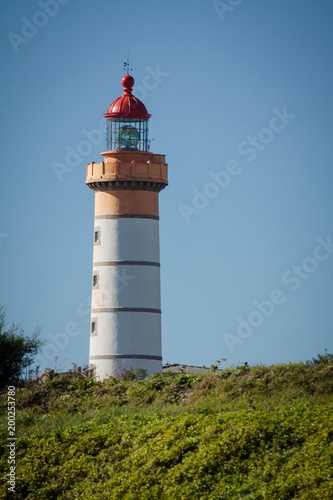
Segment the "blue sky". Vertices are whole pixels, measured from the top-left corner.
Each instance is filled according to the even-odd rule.
[[[99,160],[106,143],[97,131],[111,102],[121,94],[122,67],[129,48],[137,94],[152,115],[150,126],[153,152],[168,155],[169,187],[160,193],[160,214],[163,362],[210,366],[216,359],[227,358],[227,364],[267,364],[310,359],[327,348],[332,353],[333,295],[332,161],[333,5],[331,1],[284,0],[162,1],[79,0],[18,0],[1,4],[2,108],[1,157],[2,170],[0,240],[1,270],[0,303],[7,307],[8,320],[21,323],[27,334],[40,324],[47,349],[38,361],[42,368],[60,366],[64,369],[88,364],[94,195],[85,185],[86,163]]]

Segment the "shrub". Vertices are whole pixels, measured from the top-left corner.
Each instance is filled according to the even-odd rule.
[[[31,338],[25,337],[23,329],[18,325],[12,324],[8,327],[4,308],[0,306],[0,388],[10,384],[16,384],[21,380],[24,369],[31,365],[42,343],[39,337],[40,329],[37,327]]]

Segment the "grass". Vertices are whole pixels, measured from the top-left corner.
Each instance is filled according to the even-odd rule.
[[[241,367],[197,374],[155,375],[140,381],[129,371],[122,380],[111,379],[102,383],[87,379],[81,380],[64,376],[48,382],[42,386],[28,384],[16,390],[17,469],[16,494],[23,499],[188,499],[231,500],[235,499],[324,500],[333,498],[332,464],[333,460],[333,363],[331,355],[323,355],[312,362],[269,366]],[[0,463],[0,498],[11,498],[5,478],[8,471],[7,456],[7,420],[2,417],[0,428],[0,448],[2,456]],[[5,392],[1,405],[1,415],[6,416],[7,408]]]

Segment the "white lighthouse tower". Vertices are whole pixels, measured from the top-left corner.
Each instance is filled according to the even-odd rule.
[[[155,154],[149,151],[148,127],[150,115],[143,103],[132,94],[133,77],[127,74],[121,81],[124,88],[124,94],[113,102],[105,115],[107,132],[106,151],[100,154],[105,158],[100,162],[87,164],[86,184],[95,192],[95,211],[90,348],[89,364],[98,380],[117,375],[124,369],[145,369],[149,375],[162,370],[159,233],[159,217],[158,194],[168,183],[165,155]]]

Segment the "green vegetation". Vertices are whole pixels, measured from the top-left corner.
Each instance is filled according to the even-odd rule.
[[[7,430],[6,419],[1,417],[0,450],[0,497],[30,499],[82,499],[169,500],[177,499],[238,500],[286,500],[290,499],[313,500],[333,499],[333,402],[333,356],[325,354],[312,362],[271,366],[241,367],[190,375],[155,375],[141,381],[130,371],[121,380],[111,379],[102,383],[87,378],[81,380],[66,376],[48,381],[45,385],[29,384],[16,390],[16,496],[8,492],[5,477],[8,472]],[[3,393],[1,414],[7,416],[6,393]]]
[[[8,384],[18,383],[22,377],[24,369],[31,365],[42,343],[39,337],[40,329],[37,327],[31,338],[25,337],[24,331],[20,326],[13,323],[8,326],[4,307],[0,305],[0,388]]]

